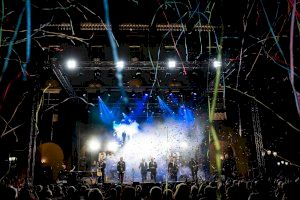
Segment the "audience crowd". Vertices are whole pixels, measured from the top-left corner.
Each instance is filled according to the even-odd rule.
[[[30,186],[27,184],[17,186],[14,182],[8,180],[2,180],[0,191],[0,199],[7,200],[13,199],[26,200],[113,200],[213,200],[217,199],[224,200],[295,200],[300,199],[300,177],[289,178],[283,177],[272,178],[236,179],[229,178],[225,180],[221,180],[217,179],[208,181],[200,181],[192,182],[188,181],[184,182],[158,183],[143,183],[119,184],[109,183],[93,185],[87,184],[83,182],[79,182],[73,185],[59,183],[53,184],[40,185]]]

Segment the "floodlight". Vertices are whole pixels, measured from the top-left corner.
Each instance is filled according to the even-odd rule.
[[[17,158],[15,157],[9,157],[9,162],[13,162],[17,160]]]
[[[267,150],[267,154],[270,155],[271,155],[272,151],[271,153],[271,150]]]
[[[74,70],[77,66],[77,61],[73,59],[69,59],[68,61],[67,59],[66,66],[67,68],[71,70]]]
[[[107,150],[112,152],[116,152],[117,151],[119,146],[117,142],[113,141],[112,141],[108,143],[107,146]]]
[[[277,152],[273,152],[273,156],[277,157],[275,156],[277,156]]]
[[[285,165],[288,165],[290,163],[286,162],[285,161]]]
[[[168,68],[175,68],[176,66],[176,61],[172,60],[169,60],[168,63]]]
[[[99,150],[100,148],[100,142],[96,139],[90,139],[88,142],[88,147],[90,151],[95,152]]]
[[[116,64],[117,71],[118,70],[120,70],[124,69],[125,65],[124,61],[118,61]]]
[[[222,66],[222,62],[217,60],[214,60],[213,62],[213,66],[214,68],[218,68]]]

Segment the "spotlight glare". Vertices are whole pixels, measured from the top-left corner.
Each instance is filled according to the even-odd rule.
[[[187,149],[188,145],[188,143],[186,142],[182,142],[181,141],[180,146],[182,149]]]
[[[272,151],[271,153],[271,150],[267,150],[267,154],[270,155],[271,155]]]
[[[100,148],[100,142],[96,139],[90,139],[88,142],[88,147],[90,151],[95,152],[99,150]]]
[[[73,59],[69,59],[68,61],[67,59],[66,66],[67,68],[71,70],[74,70],[77,66],[77,61]]]
[[[112,141],[108,143],[107,146],[107,150],[112,152],[116,152],[117,151],[119,146],[117,142],[113,141]]]
[[[120,70],[124,69],[125,64],[124,61],[119,61],[116,63],[116,67],[119,71]]]
[[[288,165],[290,163],[286,162],[285,161],[285,165]]]
[[[176,61],[172,60],[169,60],[168,63],[168,67],[171,68],[175,68],[176,66]]]
[[[213,64],[214,68],[218,68],[222,66],[222,65],[221,61],[215,60],[214,59]]]
[[[9,162],[12,162],[17,160],[17,158],[15,157],[9,157]]]
[[[273,156],[277,157],[275,156],[277,156],[277,152],[273,152]]]
[[[277,164],[279,167],[281,163],[279,162],[277,162]]]
[[[168,141],[164,141],[163,140],[162,145],[165,149],[169,149],[171,147],[171,143]]]

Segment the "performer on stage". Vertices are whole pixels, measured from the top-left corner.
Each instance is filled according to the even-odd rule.
[[[105,181],[105,173],[106,163],[104,159],[102,158],[100,158],[97,165],[97,169],[98,183],[104,183]]]
[[[237,169],[236,166],[236,162],[233,156],[234,155],[225,154],[225,155],[222,165],[222,173],[225,177],[225,179],[230,178],[235,178]]]
[[[169,162],[168,166],[168,170],[171,180],[176,181],[177,181],[178,166],[174,157],[172,160],[171,158],[171,162]]]
[[[58,182],[67,182],[67,180],[69,176],[69,171],[68,171],[65,163],[62,164],[62,168],[59,172],[58,177]]]
[[[142,181],[143,183],[146,179],[147,175],[147,166],[148,168],[147,161],[146,163],[144,159],[142,159],[142,161],[139,166],[140,171],[141,173]]]
[[[155,162],[153,158],[151,158],[151,161],[149,163],[149,169],[151,176],[151,181],[152,179],[155,183],[156,181],[157,167],[157,163]]]
[[[119,180],[121,184],[123,183],[125,171],[126,169],[126,165],[124,161],[123,162],[123,157],[120,157],[120,159],[117,164],[117,171],[119,176]]]
[[[192,176],[193,181],[196,181],[197,179],[198,166],[198,162],[193,158],[192,157],[189,163],[189,166],[191,170]]]

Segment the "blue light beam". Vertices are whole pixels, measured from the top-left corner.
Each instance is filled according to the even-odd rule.
[[[99,114],[100,119],[103,123],[107,125],[111,125],[115,119],[115,118],[112,112],[100,97],[98,97]]]

